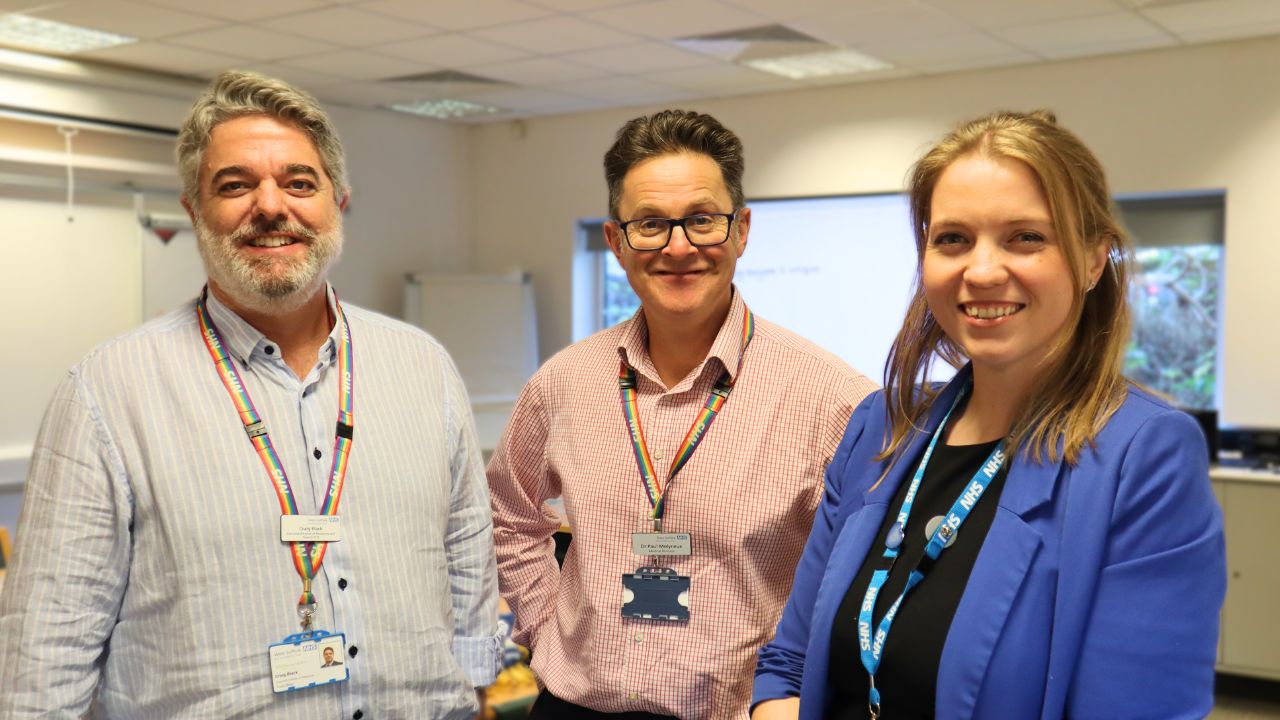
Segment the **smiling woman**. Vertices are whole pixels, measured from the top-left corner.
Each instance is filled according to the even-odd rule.
[[[997,113],[962,125],[925,154],[911,172],[911,207],[919,269],[915,291],[888,363],[886,388],[856,410],[828,471],[826,493],[774,640],[761,650],[752,717],[825,719],[900,718],[1111,717],[1200,718],[1211,709],[1218,614],[1226,587],[1221,515],[1209,484],[1204,441],[1194,420],[1119,374],[1128,332],[1126,237],[1113,214],[1102,169],[1088,149],[1047,113]],[[936,356],[961,369],[944,387],[916,384]]]

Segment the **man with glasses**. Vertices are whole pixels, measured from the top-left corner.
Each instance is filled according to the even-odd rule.
[[[642,303],[635,317],[558,353],[541,368],[523,391],[489,469],[501,592],[516,613],[515,639],[533,649],[532,666],[545,688],[534,706],[532,718],[746,718],[757,649],[772,636],[821,495],[823,470],[837,447],[850,413],[875,385],[829,353],[752,314],[732,283],[735,264],[746,248],[751,217],[742,192],[743,155],[740,140],[708,114],[666,111],[630,121],[620,130],[604,161],[612,219],[605,226],[607,241]],[[561,495],[574,538],[561,570],[554,561],[552,536],[558,525],[542,504]]]

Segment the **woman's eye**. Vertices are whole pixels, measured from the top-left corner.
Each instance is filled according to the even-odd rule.
[[[960,235],[955,233],[943,233],[933,238],[931,245],[932,244],[936,246],[944,246],[953,245],[964,242],[964,238]]]
[[[1032,232],[1024,232],[1018,234],[1016,237],[1019,242],[1039,243],[1044,241],[1044,237],[1038,233]]]

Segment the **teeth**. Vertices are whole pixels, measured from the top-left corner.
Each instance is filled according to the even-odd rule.
[[[992,319],[1007,316],[1017,312],[1021,307],[1017,305],[987,306],[980,307],[971,305],[964,305],[964,311],[969,317],[981,319]]]
[[[252,239],[249,244],[254,247],[272,248],[287,245],[293,242],[291,238],[280,236],[263,236]]]

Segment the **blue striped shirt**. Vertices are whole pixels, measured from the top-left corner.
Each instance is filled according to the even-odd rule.
[[[456,370],[441,346],[418,328],[344,304],[353,339],[356,431],[340,508],[343,540],[330,544],[315,582],[318,629],[346,633],[348,682],[289,693],[272,693],[267,646],[301,630],[295,606],[302,586],[280,534],[280,510],[274,490],[201,339],[192,303],[97,348],[67,375],[49,405],[33,455],[11,567],[0,600],[0,717],[46,716],[132,718],[354,718],[466,718],[476,711],[474,688],[492,683],[500,658],[490,509],[469,403]],[[302,514],[315,514],[327,488],[337,413],[336,331],[329,336],[308,376],[299,381],[270,341],[211,296],[209,310],[280,455]]]

